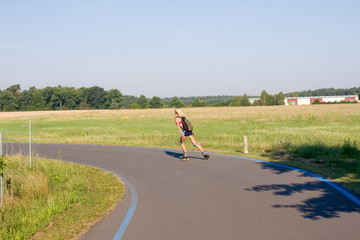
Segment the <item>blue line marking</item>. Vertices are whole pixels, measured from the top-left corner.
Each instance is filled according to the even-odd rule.
[[[135,189],[129,181],[120,174],[110,170],[98,167],[91,165],[86,164],[82,164],[80,165],[84,165],[100,169],[111,173],[116,175],[123,181],[130,191],[131,193],[131,202],[130,207],[121,225],[113,239],[114,240],[121,240],[122,237],[126,230],[126,229],[130,222],[135,211],[135,210],[137,203],[137,193]],[[80,163],[76,163],[74,164],[78,164]]]
[[[131,204],[126,216],[121,225],[118,231],[114,237],[113,240],[120,240],[125,232],[126,229],[132,218],[133,214],[134,214],[137,203],[137,194],[134,188],[129,181],[120,175],[121,174],[113,173],[119,176],[122,179],[129,189],[131,193]]]

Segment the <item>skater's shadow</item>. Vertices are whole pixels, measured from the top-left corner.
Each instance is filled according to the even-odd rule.
[[[181,157],[183,154],[184,153],[174,152],[168,151],[164,151],[165,153],[166,154],[174,158],[181,159]],[[203,158],[196,157],[192,156],[189,154],[189,159],[198,159],[203,160]]]

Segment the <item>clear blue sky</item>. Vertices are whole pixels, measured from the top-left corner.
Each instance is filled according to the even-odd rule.
[[[14,84],[20,84],[23,90],[33,86],[40,88],[59,85],[77,87],[90,87],[96,85],[106,89],[117,88],[124,94],[167,97],[178,96],[232,95],[259,95],[262,90],[266,90],[270,93],[287,92],[330,87],[341,88],[360,87],[360,0],[190,0],[175,1],[163,0],[127,0],[0,0],[0,90]]]

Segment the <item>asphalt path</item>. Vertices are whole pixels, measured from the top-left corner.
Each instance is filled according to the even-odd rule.
[[[221,155],[212,154],[210,160],[204,160],[199,152],[190,152],[190,162],[180,161],[180,152],[176,150],[112,146],[35,144],[32,151],[45,157],[94,166],[111,171],[119,175],[132,185],[133,189],[128,191],[123,200],[113,212],[91,228],[82,239],[170,240],[232,240],[247,239],[251,240],[274,239],[278,240],[299,239],[360,239],[360,209],[358,197],[352,193],[346,196],[349,192],[309,174],[293,169],[261,162]],[[26,155],[28,147],[23,144],[4,144],[4,151],[10,154],[21,150]],[[135,204],[133,191],[138,195]],[[129,215],[131,208],[134,213]]]

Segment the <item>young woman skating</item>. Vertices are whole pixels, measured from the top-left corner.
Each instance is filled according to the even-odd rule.
[[[179,109],[175,109],[175,122],[177,126],[180,133],[180,144],[182,148],[184,154],[183,155],[181,158],[185,161],[188,161],[189,159],[186,148],[184,142],[187,136],[190,140],[192,142],[193,146],[199,149],[206,160],[210,157],[199,144],[196,143],[194,135],[192,132],[193,131],[186,131],[183,126],[184,115],[182,111]]]

